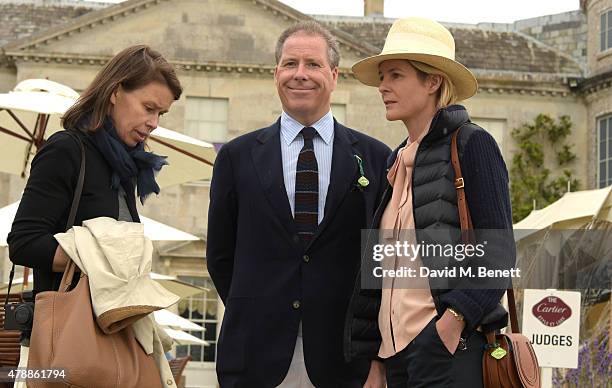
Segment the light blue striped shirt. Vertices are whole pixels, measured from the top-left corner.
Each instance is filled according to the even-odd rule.
[[[319,193],[318,216],[318,223],[323,222],[325,203],[330,180],[333,147],[334,129],[334,122],[331,110],[311,126],[316,129],[318,136],[313,137],[313,145],[318,167]],[[281,117],[280,123],[281,139],[281,147],[284,181],[292,213],[294,215],[295,207],[295,183],[297,160],[300,152],[304,144],[304,140],[300,133],[305,126],[293,118],[283,111]]]

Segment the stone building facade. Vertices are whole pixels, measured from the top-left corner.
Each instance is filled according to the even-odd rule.
[[[281,31],[295,22],[313,18],[275,0],[130,0],[116,5],[60,0],[8,0],[0,3],[0,92],[8,92],[19,81],[30,78],[46,78],[63,83],[79,91],[83,90],[101,67],[114,53],[131,44],[146,43],[161,51],[176,67],[186,92],[162,120],[161,125],[207,141],[224,142],[273,122],[281,111],[273,81],[275,41]],[[600,15],[612,6],[612,0],[583,1],[582,11],[518,22],[511,25],[448,25],[456,40],[458,59],[475,72],[479,83],[479,94],[465,102],[474,120],[491,132],[498,142],[507,161],[511,160],[515,147],[509,134],[510,130],[542,113],[558,116],[569,113],[574,123],[574,150],[578,156],[573,173],[592,188],[600,184],[597,123],[612,113],[610,90],[612,49],[599,50]],[[314,16],[339,39],[342,57],[338,87],[332,98],[332,109],[337,120],[380,139],[393,148],[406,136],[402,124],[386,122],[384,108],[376,89],[363,86],[350,74],[350,65],[358,59],[379,53],[392,20],[381,17],[382,0],[368,8],[369,15],[361,18]],[[205,240],[197,243],[159,244],[154,269],[211,288],[211,292],[181,303],[178,312],[208,328],[204,338],[212,345],[205,347],[181,347],[176,355],[190,353],[196,360],[188,366],[187,385],[195,387],[215,386],[214,364],[216,336],[223,310],[207,274],[204,254]],[[209,184],[203,180],[169,188],[140,209],[142,214],[206,239]],[[25,183],[21,178],[0,173],[0,207],[18,199]]]
[[[589,139],[587,157],[587,164],[593,168],[594,174],[589,174],[589,184],[593,187],[604,187],[612,184],[612,0],[581,0],[581,7],[586,16],[588,28],[587,39],[587,65],[584,78],[580,84],[580,90],[587,108],[587,116]]]

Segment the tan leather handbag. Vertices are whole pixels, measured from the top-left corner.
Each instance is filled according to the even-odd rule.
[[[539,366],[535,352],[528,338],[519,332],[514,293],[512,286],[507,291],[511,329],[511,333],[498,334],[494,331],[484,333],[487,339],[487,348],[483,356],[483,382],[485,388],[537,388],[541,386]],[[457,137],[460,131],[461,127],[452,134],[451,155],[451,161],[455,174],[455,185],[457,192],[457,203],[462,233],[468,235],[473,226],[464,190],[465,184],[462,175],[457,147]]]
[[[46,370],[51,377],[59,375],[60,370],[65,373],[65,377],[47,380],[37,379],[26,379],[27,386],[33,388],[68,387],[99,388],[111,388],[162,387],[161,378],[154,357],[147,355],[136,339],[130,326],[112,334],[104,334],[97,324],[93,312],[87,275],[80,274],[76,288],[69,290],[76,272],[76,264],[70,259],[63,274],[59,290],[41,292],[36,296],[34,320],[30,340],[28,370]],[[81,168],[68,219],[67,229],[73,226],[83,185],[85,166],[85,156],[83,144],[79,141],[82,155]]]
[[[31,336],[28,369],[64,369],[66,378],[61,382],[51,381],[27,380],[27,386],[33,388],[62,387],[112,388],[161,387],[161,377],[153,356],[147,355],[134,336],[131,325],[113,334],[104,334],[97,324],[92,308],[87,275],[81,274],[77,286],[72,290],[68,291],[75,273],[75,264],[71,260],[64,273],[59,291],[48,291],[37,294],[33,328]]]

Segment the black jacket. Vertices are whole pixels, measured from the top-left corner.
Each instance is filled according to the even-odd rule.
[[[427,241],[427,236],[421,231],[435,229],[455,231],[459,232],[460,228],[457,205],[457,195],[454,183],[455,174],[450,162],[451,136],[462,125],[458,138],[458,148],[467,201],[475,229],[506,230],[502,244],[495,244],[496,248],[504,246],[503,256],[507,259],[506,267],[514,264],[515,254],[511,231],[512,227],[511,208],[508,189],[508,176],[505,164],[495,141],[486,131],[469,121],[469,117],[464,107],[454,105],[438,111],[431,124],[429,132],[423,139],[417,151],[412,177],[413,211],[418,241]],[[381,340],[377,322],[381,296],[380,289],[361,289],[361,277],[357,277],[345,325],[345,337],[344,342],[346,359],[365,358],[373,359],[377,355]],[[431,291],[439,316],[450,305],[465,314],[467,332],[484,322],[493,325],[504,325],[506,316],[499,303],[505,289],[442,289],[432,286]],[[378,228],[383,213],[391,197],[392,187],[388,184],[374,216],[372,229]],[[390,156],[387,162],[387,171],[394,164],[398,151],[406,145],[405,140]],[[371,268],[362,268],[361,273],[365,273]],[[371,245],[378,241],[368,241],[366,245]],[[363,264],[371,262],[364,258]],[[375,235],[368,240],[377,240]],[[424,265],[430,265],[423,258]]]
[[[68,215],[76,186],[81,160],[81,150],[75,139],[62,130],[50,137],[33,159],[30,174],[8,238],[10,260],[15,264],[34,268],[34,290],[38,292],[56,289],[61,279],[61,273],[51,272],[54,254],[58,244],[52,235],[65,231]],[[85,147],[86,163],[84,186],[74,225],[81,225],[84,220],[104,216],[117,219],[119,210],[118,191],[111,188],[111,168],[94,144],[91,136],[79,131],[74,131],[81,139]],[[134,195],[129,195],[127,202],[132,218],[139,221]]]
[[[305,248],[297,234],[284,184],[280,143],[280,120],[273,125],[242,136],[224,145],[217,156],[212,179],[207,242],[207,264],[211,277],[226,308],[217,348],[217,373],[221,387],[274,387],[281,383],[290,365],[301,320],[305,363],[311,380],[316,387],[361,387],[369,371],[369,362],[365,359],[346,364],[342,351],[342,338],[346,311],[360,259],[360,233],[371,221],[374,207],[381,197],[379,192],[389,148],[382,143],[358,132],[335,123],[330,185],[326,199],[324,218],[310,244]],[[362,158],[366,175],[371,183],[361,192],[356,186],[359,172],[355,154]]]

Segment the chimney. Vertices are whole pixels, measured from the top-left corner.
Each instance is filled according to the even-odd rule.
[[[369,16],[380,16],[380,17],[384,16],[384,0],[364,0],[364,16],[368,17]]]

